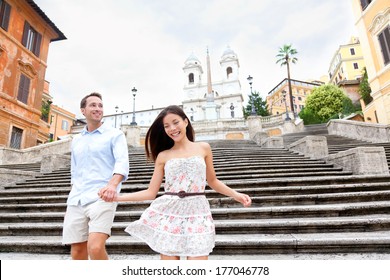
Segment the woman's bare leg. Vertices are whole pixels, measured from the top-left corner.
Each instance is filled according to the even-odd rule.
[[[208,256],[199,256],[197,257],[187,257],[187,260],[208,260]]]
[[[161,254],[160,257],[161,260],[180,260],[180,257],[178,256],[169,256]]]

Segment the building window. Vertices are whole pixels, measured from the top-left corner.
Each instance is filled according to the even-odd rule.
[[[231,67],[229,67],[226,69],[227,77],[228,79],[231,73],[232,74],[233,71]]]
[[[390,28],[388,25],[378,36],[379,41],[381,50],[383,57],[384,61],[384,65],[385,65],[389,64],[390,60]]]
[[[192,73],[190,73],[188,77],[189,79],[189,84],[193,84],[194,82],[194,74]]]
[[[0,0],[0,27],[7,31],[8,31],[8,29],[10,17],[11,6],[6,2],[2,0]]]
[[[23,74],[21,74],[20,77],[18,93],[17,100],[18,100],[26,104],[28,103],[29,90],[30,86],[30,78]]]
[[[365,10],[367,7],[372,1],[373,0],[360,0],[361,4],[362,10]]]
[[[64,120],[62,120],[62,127],[61,125],[62,130],[63,130],[67,131],[69,127],[69,125],[68,121]]]
[[[13,127],[12,130],[11,139],[10,148],[19,149],[21,148],[22,137],[23,135],[23,130],[19,128],[15,127]]]
[[[358,63],[353,63],[354,70],[355,69],[359,69]]]
[[[355,55],[355,51],[354,48],[350,48],[350,51],[351,55]]]
[[[40,34],[26,21],[24,26],[24,30],[22,40],[23,47],[24,46],[32,52],[38,57],[39,57],[40,51],[40,47],[42,38],[41,34]]]

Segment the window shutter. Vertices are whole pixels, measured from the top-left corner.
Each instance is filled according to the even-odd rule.
[[[18,91],[18,95],[17,99],[20,101],[22,101],[23,94],[24,88],[24,81],[26,77],[22,74],[21,73],[20,78]]]
[[[41,44],[42,36],[40,33],[36,33],[36,39],[34,43],[33,52],[38,58],[40,53],[40,48]]]
[[[380,33],[378,37],[381,48],[382,54],[383,54],[384,62],[385,65],[389,63],[390,61],[390,33],[389,28],[387,28],[381,33]]]
[[[27,77],[25,77],[24,89],[23,96],[23,101],[26,105],[28,102],[29,91],[30,85],[30,79]]]
[[[8,31],[9,22],[10,18],[10,13],[11,7],[8,3],[1,1],[0,2],[0,25],[4,30]]]
[[[21,74],[20,78],[18,94],[18,100],[26,104],[28,103],[28,99],[30,83],[30,79],[23,74]]]
[[[22,45],[26,47],[27,47],[27,43],[28,35],[30,27],[30,24],[26,21],[25,20],[24,31],[23,30]]]

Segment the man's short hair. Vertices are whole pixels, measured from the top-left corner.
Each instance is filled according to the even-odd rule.
[[[98,97],[98,98],[102,100],[102,97],[100,93],[94,92],[92,93],[91,93],[86,96],[81,100],[80,104],[80,108],[84,108],[86,107],[87,99],[92,96]]]

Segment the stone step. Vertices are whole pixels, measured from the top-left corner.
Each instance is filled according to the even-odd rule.
[[[223,181],[232,188],[242,188],[244,192],[251,188],[258,187],[268,187],[266,188],[275,187],[300,187],[304,188],[308,186],[326,186],[331,186],[335,185],[335,190],[338,190],[338,185],[344,184],[348,185],[352,184],[352,188],[357,184],[370,185],[368,184],[377,183],[381,184],[390,182],[390,176],[386,175],[377,176],[377,175],[366,176],[360,175],[354,175],[350,176],[335,176],[313,177],[307,178],[303,177],[295,178],[280,178],[276,179],[270,178],[266,179],[236,180],[229,180]],[[55,195],[68,194],[70,190],[70,183],[56,184],[53,183],[44,187],[40,186],[34,186],[34,188],[22,187],[18,185],[4,187],[4,190],[0,190],[0,195],[3,197],[18,195],[28,195],[32,194],[37,195]],[[129,184],[125,182],[122,188],[123,191],[130,190],[141,190],[146,188],[147,184]]]
[[[284,162],[258,163],[251,163],[250,168],[254,170],[257,169],[285,169],[290,170],[296,168],[302,169],[317,168],[331,168],[335,166],[330,163],[317,162],[309,161],[304,162]],[[47,174],[35,176],[35,178],[25,180],[25,182],[19,184],[29,183],[34,182],[42,182],[56,180],[54,181],[65,180],[71,180],[70,171],[66,173],[56,174]],[[244,171],[248,170],[248,163],[244,162],[238,162],[233,165],[218,165],[214,166],[217,173],[227,171],[237,170],[240,171],[244,170]],[[140,168],[142,167],[131,167],[129,174],[131,176],[137,175],[141,173],[144,175],[149,174],[150,176],[153,172],[154,166]],[[340,170],[340,168],[334,168],[332,169]]]
[[[329,204],[345,202],[353,202],[376,201],[390,200],[390,186],[382,186],[376,187],[369,185],[362,188],[355,186],[347,189],[343,186],[344,192],[341,192],[341,188],[336,189],[331,185],[331,189],[327,188],[312,188],[314,187],[302,188],[293,187],[287,188],[258,188],[246,190],[244,189],[237,189],[237,191],[244,192],[252,197],[252,206],[269,206],[292,205],[297,204],[301,205],[316,204]],[[4,197],[0,198],[0,212],[8,212],[27,211],[26,208],[31,204],[34,210],[36,206],[43,204],[57,205],[52,207],[54,211],[61,211],[55,208],[63,209],[65,203],[68,195],[57,195],[55,196],[37,196],[15,197]],[[207,191],[206,194],[210,204],[213,207],[233,207],[237,203],[232,199],[224,196],[213,191]],[[121,203],[117,209],[130,210],[136,208],[141,209],[150,205],[151,201],[146,201],[142,202]],[[160,191],[158,195],[164,194]]]
[[[211,254],[228,255],[282,254],[335,253],[388,253],[390,249],[390,236],[387,231],[380,231],[376,232],[362,232],[318,233],[276,234],[246,234],[244,239],[242,235],[220,234],[216,234],[216,246]],[[25,236],[0,236],[0,252],[17,252],[41,254],[65,254],[69,255],[71,247],[62,245],[60,236],[32,236],[28,238]],[[130,236],[111,236],[107,242],[107,250],[109,254],[156,254],[145,243],[140,240]]]
[[[250,164],[250,169],[248,169],[248,164],[240,162],[239,164],[223,166],[215,166],[217,176],[221,174],[228,174],[235,171],[240,173],[245,172],[245,173],[256,172],[272,172],[275,170],[279,170],[283,172],[291,172],[303,170],[309,171],[314,170],[320,170],[325,171],[327,170],[340,171],[343,169],[335,166],[330,163],[312,162],[308,161],[310,162],[296,164],[297,162],[282,163],[284,162],[265,164],[267,163],[254,164]],[[18,183],[18,185],[23,185],[36,182],[41,183],[49,181],[63,182],[71,179],[70,172],[69,173],[60,175],[56,174],[37,176],[34,178],[25,180],[24,182]],[[153,167],[148,168],[131,168],[129,175],[133,177],[140,176],[151,176],[153,172]]]
[[[362,202],[346,202],[330,204],[312,204],[294,205],[266,206],[255,206],[248,208],[243,208],[237,203],[235,207],[211,207],[211,211],[215,220],[224,219],[252,219],[275,218],[288,217],[292,218],[305,217],[322,217],[345,216],[359,215],[386,214],[390,213],[390,201],[366,201]],[[29,222],[58,222],[63,221],[63,217],[65,212],[66,207],[65,203],[47,203],[45,204],[37,204],[21,205],[17,208],[13,208],[14,212],[6,212],[0,213],[1,222],[20,222],[24,221]],[[127,210],[125,205],[123,207],[118,206],[115,218],[116,221],[125,221],[138,219],[144,210],[143,208]],[[2,206],[4,210],[8,207]],[[8,208],[12,208],[9,204]]]
[[[346,217],[328,217],[314,218],[274,219],[253,219],[237,220],[233,219],[225,220],[215,220],[216,234],[240,234],[244,232],[247,234],[257,234],[310,233],[327,233],[342,232],[346,230],[349,232],[358,232],[381,231],[390,229],[390,215],[377,215]],[[0,223],[0,236],[62,236],[62,222],[36,222],[32,223],[26,222],[21,223]],[[129,235],[123,230],[129,225],[130,221],[124,222],[114,222],[112,229],[112,236],[125,235]]]
[[[337,176],[342,176],[353,175],[352,171],[344,171],[339,168],[324,168],[322,169],[310,169],[276,170],[267,170],[263,171],[261,170],[250,172],[223,172],[217,173],[218,179],[226,181],[236,179],[246,180],[247,179],[257,179],[277,178],[308,177]],[[5,189],[16,188],[23,188],[48,187],[66,187],[70,186],[70,179],[58,179],[60,180],[48,181],[42,181],[38,180],[21,182],[11,186],[6,186]],[[151,176],[149,175],[140,175],[138,176],[130,176],[128,180],[123,184],[149,184]]]
[[[243,184],[229,185],[240,192],[244,192],[253,197],[257,195],[257,199],[264,199],[263,204],[272,203],[268,200],[269,196],[284,195],[312,195],[320,200],[322,194],[352,193],[359,192],[364,193],[378,191],[386,191],[390,189],[390,182],[381,182],[377,183],[352,183],[328,185],[314,185],[280,186],[264,185],[252,183],[250,187],[246,184],[246,188],[243,188]],[[64,204],[71,188],[52,188],[50,189],[42,188],[40,189],[21,189],[2,191],[0,199],[0,208],[5,206],[8,204],[16,204],[15,208],[19,207],[22,204],[53,203],[63,202]],[[132,192],[146,189],[148,185],[124,185],[122,189],[122,193]],[[229,199],[207,188],[206,192],[207,198],[213,199],[217,198],[224,201]],[[163,187],[161,187],[160,196],[163,192]],[[147,204],[147,202],[143,203],[137,202],[140,204]]]

